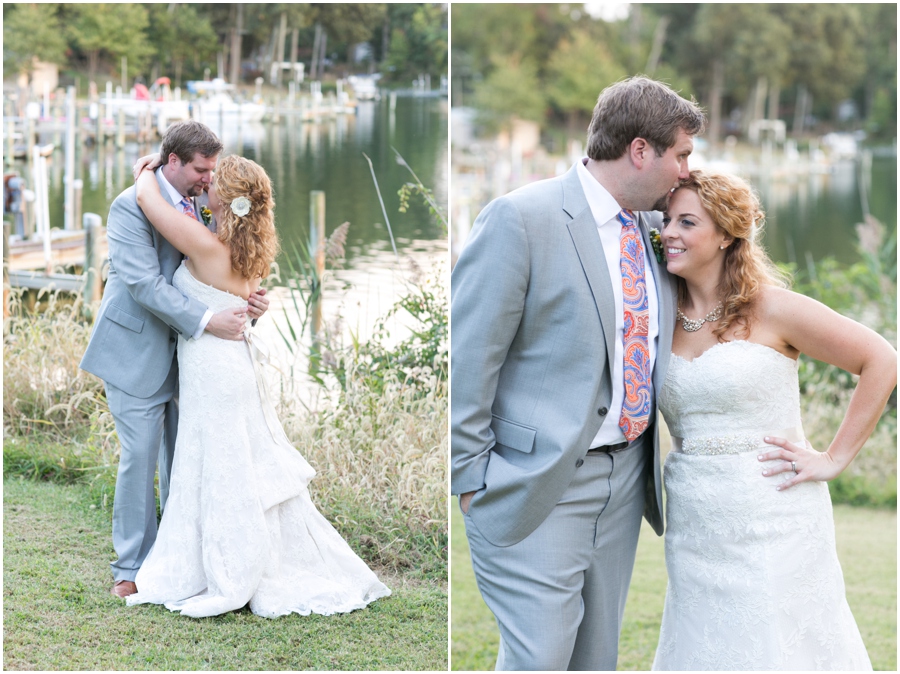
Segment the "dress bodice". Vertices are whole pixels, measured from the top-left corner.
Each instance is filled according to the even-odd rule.
[[[727,433],[731,439],[741,436],[758,438],[762,435],[779,433],[782,429],[799,428],[801,424],[799,399],[798,362],[767,346],[742,340],[716,344],[691,362],[673,354],[669,364],[666,381],[658,399],[659,406],[673,436],[686,439],[718,438]]]
[[[206,304],[214,313],[226,309],[239,307],[247,304],[246,300],[229,292],[220,290],[195,278],[187,267],[184,260],[173,275],[172,285],[183,293]]]

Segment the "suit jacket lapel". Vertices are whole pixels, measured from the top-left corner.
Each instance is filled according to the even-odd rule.
[[[648,219],[645,213],[638,213],[638,222],[644,244],[649,254],[650,262],[657,291],[658,303],[659,337],[654,369],[652,376],[654,390],[658,393],[663,382],[661,378],[665,375],[671,351],[674,325],[675,304],[674,293],[674,284],[663,264],[658,262],[650,239]]]
[[[595,221],[584,194],[575,167],[563,179],[563,209],[573,218],[567,225],[584,272],[592,293],[606,344],[609,371],[613,373],[613,358],[615,350],[616,319],[612,283]]]

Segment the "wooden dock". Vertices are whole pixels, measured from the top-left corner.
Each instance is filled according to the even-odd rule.
[[[86,257],[86,230],[76,230],[69,232],[64,232],[54,237],[51,243],[50,268],[55,269],[62,268],[84,268]],[[47,264],[42,240],[14,240],[9,243],[8,252],[8,267],[10,271],[29,271],[46,270]],[[108,245],[105,228],[101,228],[96,243],[96,255],[103,261],[108,255]]]

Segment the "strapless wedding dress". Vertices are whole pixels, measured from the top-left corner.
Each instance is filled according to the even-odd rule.
[[[836,551],[832,509],[827,482],[805,482],[779,493],[774,487],[792,474],[762,477],[763,463],[757,460],[764,436],[773,435],[803,442],[800,414],[797,362],[768,347],[740,340],[716,345],[691,362],[673,355],[658,403],[673,436],[673,449],[665,462],[664,481],[667,496],[666,559],[669,581],[654,670],[872,670],[871,664],[846,598],[843,577]]]
[[[136,576],[138,593],[127,598],[127,604],[155,603],[193,617],[213,616],[248,605],[260,616],[274,617],[290,613],[331,615],[361,608],[390,592],[316,509],[306,488],[315,471],[286,438],[269,401],[254,358],[252,341],[226,341],[205,333],[198,341],[179,338],[179,426],[169,494],[155,544]],[[183,262],[173,277],[174,287],[208,305],[214,312],[247,304],[243,299],[195,280]]]

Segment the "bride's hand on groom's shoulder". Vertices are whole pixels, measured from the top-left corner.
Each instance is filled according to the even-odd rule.
[[[767,466],[762,471],[763,476],[770,477],[783,473],[791,473],[791,478],[778,484],[776,489],[781,491],[805,481],[828,481],[837,477],[844,470],[828,452],[822,452],[815,450],[807,440],[803,446],[791,442],[784,438],[771,436],[763,438],[766,444],[775,445],[781,448],[762,453],[758,457],[759,462],[779,460],[779,463]]]
[[[154,170],[155,169],[162,164],[160,152],[159,152],[144,156],[138,159],[133,167],[133,176],[136,181],[144,169]]]

